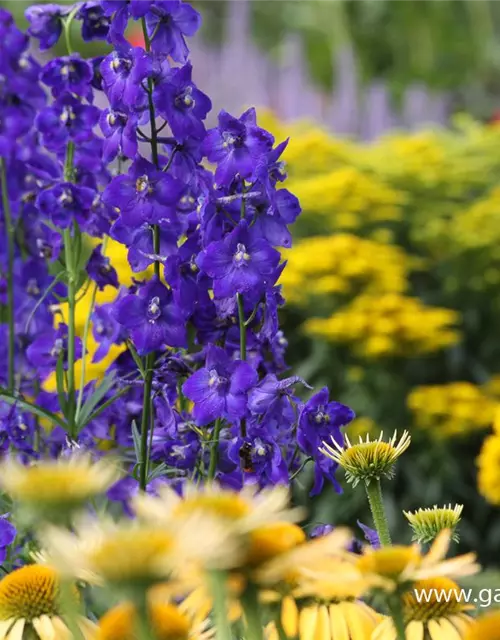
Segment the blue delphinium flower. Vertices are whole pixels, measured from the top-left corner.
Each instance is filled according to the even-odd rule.
[[[121,326],[114,317],[113,312],[113,304],[109,303],[96,307],[92,315],[92,331],[94,339],[99,345],[93,357],[93,361],[97,363],[107,356],[113,344],[120,344],[123,340],[123,331]]]
[[[186,328],[182,311],[173,300],[172,291],[155,278],[147,283],[139,286],[137,293],[127,295],[117,301],[115,309],[115,318],[123,327],[129,331],[139,354],[144,355],[167,346],[174,347],[187,347]]]
[[[71,10],[71,6],[63,6],[55,4],[44,4],[40,5],[34,5],[28,8],[25,12],[25,16],[30,25],[28,33],[39,40],[39,46],[42,51],[51,48],[58,40],[62,32],[63,20]]]
[[[102,3],[97,0],[91,0],[83,3],[80,7],[76,17],[83,22],[81,32],[83,41],[91,41],[97,39],[105,39],[108,35],[111,22],[110,17],[105,12],[101,5]]]
[[[41,110],[36,117],[36,126],[42,136],[43,143],[50,151],[57,151],[63,148],[70,140],[78,143],[88,140],[92,137],[92,130],[99,118],[99,110],[91,105],[82,104],[79,100],[69,93],[63,93],[50,105]]]
[[[103,59],[100,68],[104,90],[113,108],[119,109],[124,106],[134,108],[146,105],[146,96],[141,84],[152,72],[152,63],[150,58],[141,47],[130,48],[114,51]]]
[[[115,158],[118,154],[133,159],[136,155],[138,150],[137,133],[137,128],[139,121],[139,116],[134,113],[127,114],[127,113],[109,108],[102,111],[100,117],[100,127],[102,132],[106,139],[104,146],[103,161],[108,163]]]
[[[50,329],[35,339],[28,348],[26,353],[29,361],[42,372],[48,373],[55,370],[59,360],[62,360],[63,367],[67,369],[68,331],[68,327],[62,323],[55,329]],[[74,349],[75,353],[75,361],[79,360],[82,356],[82,343],[80,338],[76,336]]]
[[[270,133],[260,128],[256,124],[255,109],[249,109],[238,119],[223,110],[219,115],[219,124],[216,128],[209,130],[203,144],[204,151],[209,161],[217,163],[217,168],[215,172],[215,178],[218,184],[229,186],[232,180],[238,175],[245,179],[250,177],[262,155],[271,150],[274,139]]]
[[[140,226],[144,223],[157,223],[164,219],[176,217],[176,206],[183,189],[183,185],[167,174],[158,170],[150,163],[141,157],[133,163],[129,169],[128,174],[115,177],[106,188],[103,195],[104,202],[119,210],[120,217],[124,224],[131,227]]]
[[[158,113],[168,121],[172,132],[176,139],[180,141],[190,137],[203,138],[205,134],[205,128],[202,122],[206,117],[212,106],[209,98],[195,86],[191,79],[192,73],[192,66],[188,63],[182,67],[172,69],[161,82],[157,83],[154,93],[154,98]]]
[[[99,289],[102,290],[107,286],[118,288],[119,284],[118,277],[116,270],[111,266],[110,259],[102,254],[102,244],[95,247],[92,252],[88,262],[86,266],[86,270],[89,277],[92,280],[97,284]]]
[[[183,385],[183,393],[194,402],[193,415],[198,425],[205,425],[219,418],[236,419],[243,417],[247,410],[247,392],[257,382],[257,372],[245,361],[232,361],[224,350],[218,347],[210,347],[207,352],[205,366],[196,371]]]
[[[42,191],[38,196],[36,202],[39,211],[55,225],[63,229],[68,227],[76,220],[84,229],[88,219],[88,215],[93,203],[95,192],[87,187],[80,187],[68,182],[61,182]]]
[[[186,62],[188,51],[184,36],[193,36],[201,25],[201,16],[192,6],[182,0],[161,0],[151,4],[150,10],[146,15],[147,32],[151,40],[152,50],[164,56],[170,56],[175,62]]]
[[[17,531],[15,526],[8,520],[9,514],[4,514],[0,516],[0,562],[4,562],[7,556],[7,549],[15,540],[17,535]]]
[[[214,279],[214,292],[217,297],[228,297],[233,296],[237,293],[248,293],[263,292],[270,285],[274,284],[272,278],[280,259],[279,253],[265,240],[254,231],[245,221],[241,221],[236,228],[221,241],[211,243],[198,257],[197,262],[200,269]]]
[[[55,98],[63,91],[67,91],[73,94],[85,97],[90,97],[89,86],[93,76],[93,70],[91,64],[75,53],[69,56],[61,58],[56,58],[50,61],[43,67],[40,78],[44,83],[52,89]]]

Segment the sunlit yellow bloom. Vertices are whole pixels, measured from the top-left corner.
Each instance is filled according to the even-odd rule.
[[[60,580],[58,574],[51,568],[38,565],[27,565],[5,576],[0,582],[0,639],[17,640],[24,638],[40,638],[40,640],[66,640],[71,637],[67,624],[63,619],[60,601]],[[93,638],[95,631],[95,626],[91,621],[79,616],[76,621],[79,628],[84,638]],[[76,604],[76,589],[74,595]]]
[[[477,459],[478,473],[478,487],[479,491],[491,504],[500,505],[500,435],[496,433],[485,438],[479,455]]]
[[[444,578],[434,578],[417,582],[412,589],[406,592],[403,597],[403,612],[405,624],[406,638],[411,639],[416,638],[434,640],[460,640],[466,637],[467,633],[473,622],[472,618],[467,615],[466,611],[474,608],[461,601],[461,589],[454,581]],[[397,640],[397,633],[391,618],[386,618],[376,629],[372,636],[372,640]],[[489,636],[482,636],[482,640],[491,640]]]
[[[500,640],[500,611],[494,611],[496,612],[489,613],[476,619],[469,627],[465,635],[465,640]]]
[[[383,441],[383,431],[377,440],[370,441],[368,434],[364,442],[361,436],[358,443],[351,444],[349,438],[345,435],[345,445],[340,445],[332,438],[332,445],[324,442],[319,451],[341,466],[345,471],[347,480],[355,486],[361,481],[368,483],[383,477],[392,477],[396,460],[403,454],[410,445],[411,439],[408,432],[405,430],[397,443],[397,431],[388,442]]]
[[[364,603],[356,600],[344,600],[327,604],[313,604],[299,609],[292,598],[284,598],[281,614],[283,627],[287,637],[302,640],[370,640],[372,633],[379,623],[382,617],[374,610]],[[267,629],[267,639],[272,640],[278,640],[279,637],[273,622]]]
[[[451,532],[447,529],[438,535],[432,544],[428,552],[424,554],[420,546],[416,544],[409,546],[390,546],[377,549],[366,547],[362,555],[350,557],[350,561],[354,563],[363,576],[375,586],[392,592],[399,585],[425,579],[442,577],[453,578],[476,574],[480,568],[476,561],[474,552],[449,559],[445,559],[451,539]]]
[[[156,640],[206,640],[214,635],[209,627],[208,619],[202,622],[196,622],[183,605],[177,606],[168,602],[150,601],[149,606],[149,617],[152,631]],[[140,639],[139,624],[136,607],[130,601],[119,605],[108,611],[100,620],[95,640],[133,640]]]
[[[458,535],[455,531],[460,520],[463,509],[463,505],[455,505],[453,508],[451,504],[440,508],[436,505],[432,508],[425,508],[412,512],[402,511],[413,529],[414,535],[413,539],[419,543],[426,543],[431,542],[442,530],[449,529],[452,533],[452,539],[458,543]]]
[[[226,550],[231,555],[231,548],[222,529],[212,521],[198,519],[159,524],[150,522],[130,521],[115,522],[109,519],[99,520],[87,518],[75,523],[73,531],[55,527],[43,529],[39,536],[48,561],[64,574],[79,577],[85,575],[94,576],[93,582],[99,581],[118,588],[146,588],[158,582],[177,577],[181,569],[185,570],[190,562],[200,561]]]
[[[194,485],[187,486],[182,498],[168,486],[159,488],[159,497],[142,494],[133,499],[133,507],[139,517],[147,522],[176,525],[186,520],[206,519],[217,524],[227,534],[226,548],[220,550],[220,556],[217,561],[229,567],[248,562],[255,565],[259,557],[263,560],[289,548],[302,540],[302,534],[286,523],[301,518],[303,514],[302,509],[292,509],[288,508],[289,490],[282,486],[257,491],[253,488],[247,488],[237,492],[213,484],[198,487]],[[273,527],[277,527],[281,531],[280,540],[272,534]],[[260,540],[260,549],[256,548],[256,540]]]
[[[106,492],[109,487],[120,478],[121,471],[116,462],[109,458],[95,461],[87,454],[76,453],[70,457],[37,461],[27,466],[13,459],[8,459],[0,465],[0,485],[15,501],[41,512],[41,518],[55,515],[53,510],[58,510],[62,513],[81,505],[91,499]]]

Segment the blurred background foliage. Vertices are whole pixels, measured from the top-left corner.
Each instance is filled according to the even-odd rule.
[[[410,450],[401,460],[396,480],[385,484],[385,494],[396,539],[410,540],[401,511],[451,502],[465,504],[460,540],[464,549],[477,549],[486,565],[498,564],[500,513],[487,502],[500,504],[500,435],[489,435],[481,457],[478,495],[477,457],[495,419],[500,400],[500,343],[498,336],[500,305],[500,206],[498,180],[500,169],[500,126],[479,124],[465,115],[457,119],[448,130],[426,130],[416,133],[392,133],[371,144],[339,140],[311,123],[283,124],[267,113],[259,121],[280,140],[291,136],[285,155],[290,178],[286,186],[300,198],[304,211],[295,228],[295,239],[282,280],[288,304],[283,313],[284,331],[289,340],[288,363],[317,387],[328,383],[335,398],[352,406],[359,417],[346,431],[350,437],[409,429],[414,440]],[[349,489],[341,497],[328,490],[316,502],[315,519],[326,522],[369,522],[363,492]],[[309,481],[304,477],[304,501]]]

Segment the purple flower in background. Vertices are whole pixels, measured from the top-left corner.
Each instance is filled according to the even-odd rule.
[[[155,169],[154,165],[141,158],[133,163],[129,169],[128,174],[115,177],[106,188],[103,194],[103,201],[110,206],[118,209],[123,223],[131,227],[141,226],[144,222],[157,223],[169,217],[175,218],[177,204],[183,189],[183,185],[169,175]]]
[[[365,539],[372,548],[377,549],[381,547],[380,539],[377,531],[362,523],[358,519],[357,523],[363,532]]]
[[[153,51],[171,57],[174,61],[182,63],[186,61],[189,53],[184,36],[193,36],[201,25],[201,16],[193,7],[181,0],[161,0],[152,4],[149,11],[146,15],[146,22],[148,35],[151,40],[151,47]]]
[[[287,484],[289,479],[288,469],[279,445],[275,440],[265,435],[264,429],[263,434],[245,438],[235,437],[229,445],[227,453],[229,459],[241,469],[244,479],[242,484],[255,482],[263,487],[278,484]]]
[[[33,122],[34,116],[34,110],[27,104],[21,102],[18,104],[4,104],[0,103],[0,156],[9,156],[14,149],[18,138],[26,134],[29,130]]]
[[[82,20],[82,37],[84,41],[89,41],[97,39],[105,39],[108,35],[111,20],[105,13],[99,0],[91,0],[83,3],[77,14],[77,19]]]
[[[177,252],[177,235],[172,228],[172,224],[167,224],[158,228],[159,242],[159,255],[155,254],[152,229],[151,225],[147,223],[135,228],[124,225],[122,219],[118,219],[113,225],[110,231],[110,236],[128,247],[128,261],[134,273],[143,271],[156,260],[163,262],[171,255]]]
[[[188,137],[203,138],[205,134],[205,128],[202,122],[206,117],[212,106],[210,99],[196,87],[191,78],[193,66],[189,63],[182,67],[174,69],[168,74],[167,79],[156,86],[154,93],[154,100],[158,113],[167,120],[175,138],[181,141]]]
[[[56,58],[50,61],[43,67],[40,78],[47,86],[51,87],[54,96],[57,97],[61,92],[65,91],[85,97],[91,97],[90,84],[93,78],[93,70],[92,65],[77,54],[73,54],[70,56]]]
[[[42,51],[50,48],[57,42],[62,32],[62,27],[63,19],[71,10],[71,6],[62,6],[55,4],[44,4],[42,5],[34,5],[28,8],[25,12],[25,16],[30,25],[28,33],[39,40],[39,46]]]
[[[214,293],[216,297],[229,297],[239,293],[260,292],[265,290],[269,285],[280,259],[280,254],[267,241],[262,239],[245,221],[241,221],[235,229],[222,240],[209,244],[207,248],[199,254],[197,262],[200,269],[214,279]]]
[[[187,342],[185,322],[182,312],[173,300],[172,291],[168,289],[154,277],[152,280],[140,286],[137,293],[127,295],[117,301],[114,312],[116,319],[130,334],[140,356],[162,348],[167,345],[171,347],[187,347]]]
[[[108,108],[103,110],[100,117],[100,127],[103,134],[106,139],[104,144],[103,153],[103,162],[108,163],[118,155],[122,155],[133,159],[136,155],[138,150],[137,135],[136,133],[139,120],[138,116],[134,113],[130,114]]]
[[[68,327],[61,323],[57,329],[51,329],[36,338],[28,348],[26,354],[29,361],[32,365],[45,372],[55,370],[59,359],[62,357],[63,367],[67,369],[68,331]],[[75,337],[75,361],[82,357],[82,343],[80,338]]]
[[[263,155],[271,150],[274,139],[270,133],[256,126],[255,109],[249,109],[238,119],[223,110],[219,115],[219,124],[217,128],[209,130],[203,144],[203,150],[209,161],[218,164],[215,174],[216,182],[221,185],[229,185],[236,175],[246,178],[250,177],[254,171],[258,162]]]
[[[257,381],[257,373],[246,361],[233,361],[224,350],[218,347],[208,347],[205,366],[194,373],[183,385],[183,393],[194,402],[193,415],[198,425],[205,425],[219,418],[236,419],[243,417],[246,411],[247,397],[247,392]]]
[[[299,442],[305,451],[315,455],[319,447],[323,441],[329,441],[332,436],[340,443],[344,442],[340,428],[350,423],[355,417],[354,411],[346,405],[334,401],[329,402],[329,390],[325,386],[321,391],[311,397],[303,407],[300,413],[298,435]]]
[[[14,541],[17,535],[17,531],[14,525],[7,519],[10,514],[5,514],[0,517],[0,562],[4,562],[6,558],[7,554],[7,547],[11,545]]]
[[[96,307],[92,315],[92,331],[94,339],[99,345],[93,357],[93,362],[98,363],[106,356],[113,345],[122,342],[122,331],[121,326],[116,320],[113,315],[113,304],[109,303],[101,306]]]
[[[335,527],[329,524],[319,524],[312,529],[310,533],[310,538],[312,539],[320,537],[327,535],[333,531]]]
[[[147,96],[140,84],[152,73],[152,61],[145,51],[139,47],[116,50],[104,58],[100,67],[104,89],[112,107],[120,109],[123,105],[133,108],[138,108],[145,104]]]
[[[248,405],[251,412],[258,415],[270,413],[274,411],[283,412],[281,406],[283,401],[289,402],[289,398],[293,398],[293,387],[299,383],[309,388],[311,388],[300,376],[293,376],[279,381],[275,374],[268,374],[250,392],[249,397]]]
[[[94,199],[95,192],[91,189],[84,187],[80,187],[68,182],[62,182],[41,192],[37,197],[36,204],[41,213],[51,220],[52,223],[62,228],[66,228],[70,226],[74,220],[84,226],[90,209]]]
[[[110,264],[110,259],[102,255],[102,243],[94,248],[87,264],[86,269],[90,279],[94,281],[100,290],[102,290],[107,286],[118,288],[119,285],[118,278],[116,271]]]

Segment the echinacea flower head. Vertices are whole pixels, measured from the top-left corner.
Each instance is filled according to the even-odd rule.
[[[180,606],[165,602],[153,601],[148,602],[148,610],[152,633],[157,640],[204,640],[210,638],[212,634],[208,626],[208,621],[196,622],[190,614]],[[100,619],[95,640],[139,640],[137,610],[133,603],[125,602],[111,609]]]
[[[86,517],[75,523],[72,531],[51,525],[40,532],[39,538],[48,562],[59,570],[62,574],[82,579],[88,576],[89,581],[104,584],[111,588],[133,595],[157,583],[178,579],[180,571],[184,571],[189,563],[202,562],[214,554],[231,553],[231,547],[226,542],[227,535],[212,521],[197,519],[189,519],[173,522],[169,525],[157,522],[143,522],[136,520],[116,522],[110,519],[97,519]]]
[[[287,487],[279,486],[258,491],[251,488],[244,488],[240,493],[214,484],[201,486],[187,485],[182,498],[168,486],[159,488],[159,497],[142,494],[135,497],[132,503],[133,507],[140,520],[154,523],[158,526],[181,526],[183,522],[192,522],[195,527],[207,526],[224,532],[226,537],[224,549],[210,559],[211,565],[221,563],[226,567],[240,567],[247,564],[253,566],[296,545],[303,540],[303,535],[298,528],[293,527],[290,523],[302,517],[302,510],[288,508],[289,494]],[[281,536],[280,540],[275,539],[276,534]]]
[[[449,529],[452,533],[452,540],[458,543],[459,537],[456,528],[460,520],[463,509],[463,505],[455,505],[453,508],[451,504],[440,508],[436,505],[432,508],[420,509],[414,512],[403,512],[410,524],[414,534],[412,539],[421,544],[432,542],[442,530]]]
[[[409,447],[411,439],[408,432],[404,431],[398,442],[396,432],[388,442],[383,440],[383,432],[378,439],[371,441],[367,435],[365,442],[360,435],[359,443],[352,444],[346,435],[344,447],[332,438],[332,445],[325,442],[320,450],[323,454],[341,466],[345,471],[347,480],[355,486],[361,481],[368,484],[374,480],[379,480],[383,477],[392,478],[394,471],[394,465],[396,461]]]
[[[480,568],[476,561],[475,553],[470,553],[453,558],[445,559],[451,540],[451,534],[450,530],[444,530],[436,538],[425,555],[419,545],[382,547],[378,549],[367,547],[362,555],[347,556],[367,580],[371,582],[372,586],[390,592],[402,585],[407,585],[415,581],[433,578],[456,578],[476,574]]]
[[[345,638],[351,640],[365,640],[369,639],[383,617],[364,602],[356,600],[344,600],[327,604],[314,604],[300,608],[292,598],[288,597],[283,600],[281,612],[281,619],[284,631],[287,637],[302,640],[313,638],[317,640],[337,640],[337,638]],[[278,634],[273,622],[267,629],[267,639],[272,640],[278,640]]]
[[[465,635],[465,640],[500,640],[500,611],[494,611],[478,618],[469,626]]]
[[[82,506],[89,500],[105,493],[120,477],[120,467],[109,458],[95,461],[89,455],[77,453],[71,456],[37,461],[27,466],[11,458],[0,464],[0,487],[27,512],[39,513],[44,520],[60,520],[57,514],[64,518],[74,509]]]
[[[416,582],[411,589],[402,596],[402,607],[406,634],[406,638],[427,638],[431,640],[460,640],[466,637],[469,629],[473,624],[473,620],[466,612],[474,607],[467,604],[462,600],[460,587],[452,580],[440,577]],[[383,620],[370,637],[374,640],[396,640],[397,635],[392,618],[388,617]],[[492,636],[481,635],[482,640],[493,640]]]
[[[5,576],[0,582],[0,639],[7,639],[38,638],[45,640],[50,637],[56,640],[70,638],[70,632],[62,616],[62,610],[60,602],[60,579],[58,573],[50,567],[32,564],[16,570]],[[85,639],[94,637],[95,625],[89,620],[79,616],[77,623],[82,635]],[[76,601],[77,593],[75,588],[74,595]]]

